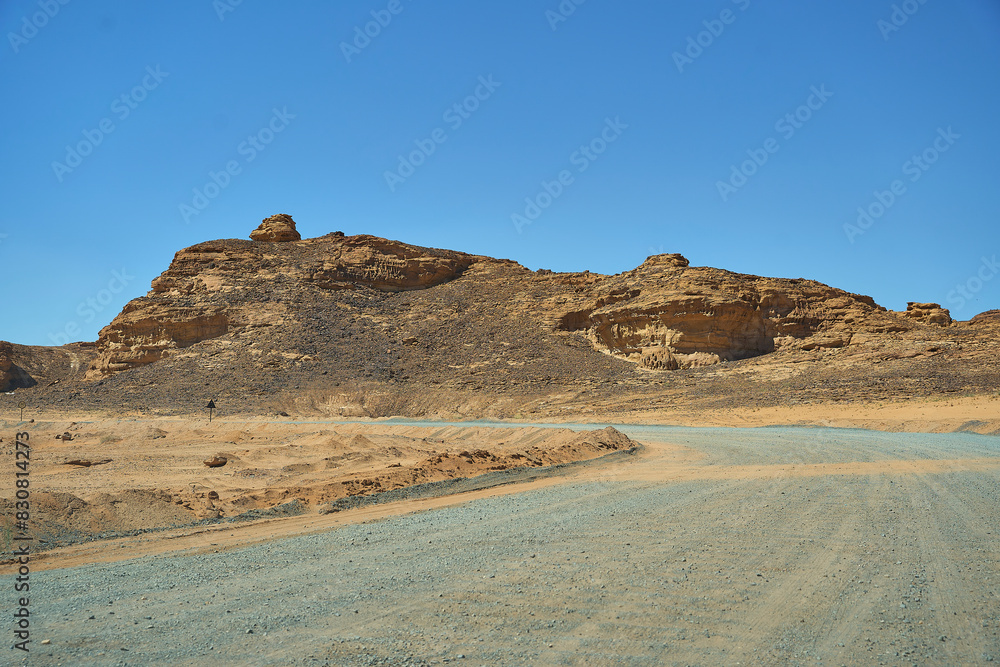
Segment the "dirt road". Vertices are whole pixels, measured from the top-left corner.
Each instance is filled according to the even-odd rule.
[[[665,429],[631,427],[621,429],[647,445],[643,454],[579,470],[565,477],[439,501],[432,509],[402,503],[326,519],[340,524],[327,530],[245,546],[160,554],[39,572],[32,578],[32,665],[387,665],[453,663],[469,665],[977,665],[1000,660],[1000,440],[971,434],[911,434],[821,429]],[[269,524],[273,533],[318,529],[299,516]]]

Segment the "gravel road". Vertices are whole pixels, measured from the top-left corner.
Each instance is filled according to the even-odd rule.
[[[1000,659],[1000,439],[969,434],[929,435],[800,428],[706,429],[618,427],[647,446],[641,454],[575,470],[548,486],[217,553],[162,555],[32,574],[32,665],[661,665],[978,665]],[[8,651],[2,661],[21,665],[17,651]]]

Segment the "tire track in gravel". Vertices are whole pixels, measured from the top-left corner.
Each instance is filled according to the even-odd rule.
[[[957,484],[953,475],[933,475],[915,479],[920,486],[910,499],[919,529],[915,532],[921,555],[922,567],[928,585],[920,600],[921,606],[937,612],[935,630],[944,639],[934,644],[931,654],[957,663],[979,646],[986,647],[977,658],[1000,659],[1000,638],[996,635],[1000,622],[1000,599],[997,594],[999,582],[996,575],[1000,556],[996,538],[998,528],[995,519],[981,504],[982,497],[997,499],[998,485],[995,477],[964,475],[964,484]],[[970,560],[965,554],[974,550],[978,557]]]

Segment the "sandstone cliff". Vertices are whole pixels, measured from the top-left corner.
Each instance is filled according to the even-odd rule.
[[[298,291],[312,299],[322,292],[368,288],[385,293],[429,288],[455,278],[478,259],[470,255],[415,246],[366,235],[348,237],[332,234],[320,238],[279,244],[234,240],[204,242],[177,252],[168,270],[152,281],[152,292],[130,302],[114,320],[100,332],[98,343],[99,357],[91,367],[91,378],[153,363],[166,354],[230,332],[284,324],[301,300],[294,294],[283,300],[267,299],[267,293]],[[284,217],[279,224],[297,234],[289,216],[275,216],[264,221],[270,233],[276,228],[268,221]]]
[[[907,305],[906,317],[912,318],[928,324],[934,324],[944,326],[950,325],[952,321],[949,311],[943,308],[937,303],[923,303],[909,302]]]
[[[691,267],[686,259],[678,255],[651,256],[638,268],[615,276],[598,277],[570,297],[556,296],[546,304],[555,326],[561,330],[582,332],[599,350],[636,362],[650,369],[673,369],[706,365],[764,355],[783,348],[806,349],[847,347],[856,333],[908,330],[908,325],[875,304],[870,297],[852,294],[810,280],[765,278],[702,267]],[[567,278],[555,276],[553,282],[567,282]]]

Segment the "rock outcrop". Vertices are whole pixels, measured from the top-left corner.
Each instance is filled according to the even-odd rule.
[[[971,319],[970,322],[975,325],[988,324],[1000,324],[1000,310],[990,310],[978,314]]]
[[[307,266],[308,275],[305,279],[320,287],[331,289],[348,289],[358,285],[365,285],[381,291],[390,292],[429,288],[456,278],[477,259],[473,256],[461,253],[428,249],[366,235],[347,237],[332,236],[326,237],[330,243],[330,254],[317,263]]]
[[[138,299],[130,302],[114,320],[100,332],[98,343],[98,357],[93,363],[88,374],[92,377],[125,370],[157,361],[168,352],[185,348],[203,340],[218,337],[228,331],[228,319],[224,308],[207,304],[202,307],[185,307],[162,303],[148,304]]]
[[[919,321],[928,324],[947,326],[952,323],[952,319],[948,310],[943,308],[938,303],[926,303],[908,302],[905,316]]]
[[[287,242],[300,241],[301,237],[291,216],[287,214],[277,214],[263,220],[260,226],[250,234],[250,238],[255,241],[274,242]]]
[[[677,254],[651,256],[636,270],[600,279],[565,305],[548,304],[554,311],[554,324],[559,330],[581,332],[597,349],[657,371],[701,366],[762,355],[783,347],[806,349],[845,347],[864,322],[890,330],[896,325],[870,297],[851,294],[814,281],[756,277],[703,267],[690,267],[687,259]]]
[[[419,247],[368,235],[346,237],[341,232],[299,243],[266,244],[237,240],[221,240],[202,243],[177,252],[168,270],[152,281],[150,294],[133,300],[99,334],[97,359],[92,363],[87,376],[94,378],[145,365],[206,340],[218,338],[233,330],[280,325],[289,317],[289,303],[301,302],[304,295],[311,299],[324,292],[370,288],[383,293],[425,289],[454,279],[480,258],[462,253]],[[287,238],[287,230],[295,231],[290,217],[281,215],[268,218],[254,234],[263,230],[269,240],[300,240]]]
[[[906,314],[888,312],[866,296],[849,293],[811,280],[758,277],[706,267],[694,267],[680,254],[653,255],[634,270],[616,274],[532,272],[511,261],[416,246],[368,235],[332,234],[289,244],[217,239],[179,251],[167,271],[152,281],[152,292],[133,301],[101,332],[89,377],[102,377],[174,356],[198,361],[185,372],[206,367],[225,369],[239,377],[292,363],[311,364],[319,357],[335,359],[341,376],[379,377],[385,381],[468,372],[470,385],[486,377],[501,383],[535,382],[548,375],[540,367],[557,369],[560,374],[594,373],[611,378],[624,361],[650,371],[672,371],[764,356],[777,352],[821,354],[856,350],[874,340],[951,323],[947,311],[934,304],[913,304]],[[272,239],[281,238],[279,226],[294,223],[273,217],[262,226]]]

